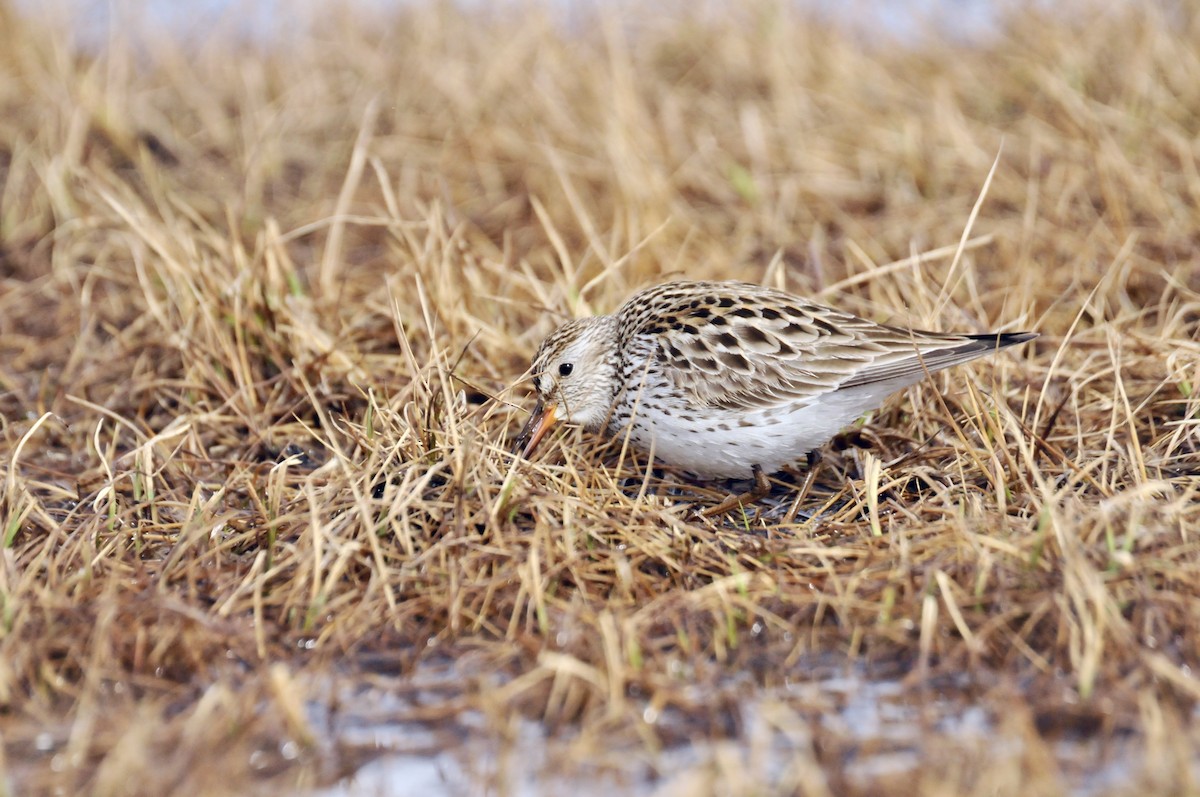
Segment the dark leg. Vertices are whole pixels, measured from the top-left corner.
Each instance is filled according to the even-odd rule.
[[[807,498],[815,480],[818,471],[815,465],[820,459],[820,455],[816,452],[810,452],[808,456],[808,465],[804,480],[790,508],[783,521],[784,525],[793,523],[802,505]]]
[[[769,494],[771,490],[770,482],[760,466],[754,465],[752,471],[755,482],[754,486],[750,491],[740,494],[732,494],[716,506],[706,509],[699,513],[701,517],[711,517],[718,516],[732,510],[742,508],[759,500]]]

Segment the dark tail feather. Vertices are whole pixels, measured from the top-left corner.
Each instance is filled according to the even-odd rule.
[[[970,339],[986,345],[982,346],[975,344],[970,347],[975,350],[980,351],[987,349],[999,349],[1029,341],[1038,337],[1040,333],[1034,332],[1016,332],[1014,333],[996,333],[977,335],[965,335]]]
[[[931,373],[976,359],[996,350],[1025,342],[1037,337],[1039,333],[1029,332],[995,333],[979,335],[961,335],[970,342],[919,354],[914,351],[913,356],[903,360],[865,369],[841,384],[839,390],[908,376],[914,381],[926,372]]]
[[[994,333],[975,335],[963,335],[972,342],[925,355],[924,360],[930,372],[971,360],[997,350],[1029,341],[1039,336],[1037,332],[1016,332],[1014,333]]]
[[[961,353],[976,352],[983,354],[987,352],[996,352],[1000,349],[1029,341],[1038,336],[1038,332],[991,332],[991,335],[963,335],[971,338],[971,342],[957,348]]]

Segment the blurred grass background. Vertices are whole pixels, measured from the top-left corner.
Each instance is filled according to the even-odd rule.
[[[520,716],[560,745],[553,769],[577,790],[609,778],[628,791],[692,794],[1185,794],[1197,791],[1198,443],[1200,372],[1200,16],[1194,3],[998,9],[993,32],[969,42],[927,34],[902,43],[785,3],[604,9],[522,6],[319,9],[285,21],[274,44],[220,29],[187,40],[141,35],[136,20],[107,29],[101,45],[81,44],[69,22],[0,5],[0,739],[0,788],[12,793],[293,793],[332,782],[384,751],[336,732],[347,683],[410,692],[423,667],[454,662],[458,685],[416,715],[455,729],[434,747],[464,742],[453,717],[475,711],[487,721],[470,731],[516,751]],[[828,456],[801,513],[697,522],[674,474],[657,475],[586,436],[568,434],[537,463],[515,464],[505,445],[531,402],[519,378],[540,338],[566,316],[612,310],[633,289],[676,275],[764,280],[879,320],[964,331],[1037,328],[1036,344],[912,388],[866,420],[872,449]],[[900,772],[853,769],[894,747],[829,726],[825,698],[789,691],[831,658],[855,673],[904,680],[921,732]],[[972,706],[1003,745],[940,723]],[[469,755],[494,794],[517,790]],[[1083,759],[1063,758],[1060,740],[1080,742]],[[667,755],[680,747],[699,751],[682,767]]]

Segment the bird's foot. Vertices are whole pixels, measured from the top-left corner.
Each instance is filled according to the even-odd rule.
[[[698,516],[706,518],[716,517],[736,509],[743,509],[747,506],[767,496],[771,491],[771,483],[760,466],[756,465],[752,469],[754,481],[754,486],[748,492],[731,494],[720,503],[701,511]]]

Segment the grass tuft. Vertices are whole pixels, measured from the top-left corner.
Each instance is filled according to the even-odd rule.
[[[0,785],[17,793],[298,793],[332,783],[383,753],[447,757],[471,784],[512,792],[522,764],[551,792],[593,783],[685,794],[1185,794],[1197,789],[1200,548],[1200,18],[1188,4],[1130,4],[1074,15],[1035,5],[1010,10],[984,42],[863,47],[861,35],[783,3],[693,13],[458,9],[449,4],[305,12],[287,42],[246,42],[231,34],[183,43],[118,25],[98,49],[0,0]],[[613,309],[634,289],[679,275],[764,281],[881,321],[968,332],[1038,330],[1038,340],[931,379],[887,402],[803,476],[731,519],[696,518],[722,491],[653,469],[626,445],[567,431],[532,462],[514,462],[508,443],[532,403],[522,376],[541,337],[567,317]],[[864,734],[858,691],[911,735]],[[362,741],[364,717],[391,731],[423,727],[435,741]]]

